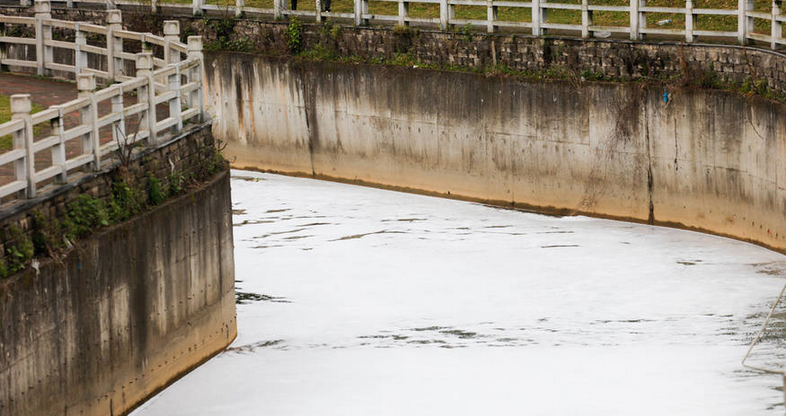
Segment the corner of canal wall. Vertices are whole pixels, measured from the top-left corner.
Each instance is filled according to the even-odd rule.
[[[17,416],[68,415],[105,416],[126,414],[149,397],[229,345],[236,335],[233,250],[229,172],[221,168],[218,173],[207,174],[201,184],[128,220],[96,232],[74,243],[74,247],[55,259],[40,259],[25,270],[0,281],[0,414]],[[127,180],[159,178],[162,182],[174,170],[204,168],[213,158],[214,144],[209,124],[190,128],[184,136],[144,152],[121,172]],[[103,201],[111,193],[112,179],[118,167],[88,175],[80,181],[4,212],[0,228],[16,227],[25,233],[32,232],[32,211],[55,219],[82,193]]]

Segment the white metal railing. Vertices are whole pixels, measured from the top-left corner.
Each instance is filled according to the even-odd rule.
[[[12,120],[0,125],[0,138],[11,136],[11,149],[0,154],[0,170],[7,165],[13,165],[12,179],[0,185],[0,198],[32,198],[43,182],[67,183],[70,170],[99,170],[103,159],[118,148],[144,140],[150,145],[160,143],[166,133],[178,134],[189,120],[203,121],[205,117],[202,40],[201,36],[189,36],[187,45],[179,41],[179,25],[177,21],[165,21],[165,37],[122,30],[120,10],[107,11],[107,26],[51,19],[49,0],[35,0],[36,17],[13,17],[0,15],[3,30],[0,34],[0,66],[36,68],[38,75],[48,75],[56,71],[73,74],[77,80],[78,98],[33,114],[29,94],[18,94],[11,97]],[[54,60],[56,48],[73,51],[73,64],[58,63]],[[35,60],[26,60],[24,51],[9,58],[13,45],[35,48]],[[51,151],[51,165],[36,170],[36,153]],[[124,50],[124,40],[141,41],[141,52],[132,53]],[[72,32],[73,36],[60,41],[53,37],[53,29]],[[126,132],[126,122],[132,116],[139,121],[133,132]],[[82,144],[70,148],[81,148],[81,152],[67,152],[67,145],[72,139]],[[156,106],[160,107],[168,115],[159,121]],[[97,89],[97,78],[105,80],[108,87]],[[152,45],[158,45],[158,57],[151,52]],[[125,67],[133,67],[129,74],[125,73]],[[90,35],[104,38],[87,40]],[[34,37],[28,34],[33,27]],[[99,57],[91,60],[89,54]],[[14,31],[15,26],[23,29]]]
[[[501,28],[529,29],[534,36],[544,35],[548,29],[588,38],[595,36],[600,32],[627,33],[632,40],[642,40],[647,34],[677,36],[692,43],[697,37],[736,38],[738,42],[757,41],[768,43],[773,49],[786,43],[782,35],[782,28],[786,15],[781,14],[780,1],[772,1],[768,12],[754,11],[754,0],[738,0],[738,8],[732,9],[696,8],[693,0],[685,0],[684,7],[647,6],[647,0],[630,0],[624,5],[593,4],[591,0],[582,0],[570,4],[543,0],[515,1],[509,0],[353,0],[354,7],[352,13],[327,12],[323,10],[323,0],[313,0],[315,10],[290,10],[288,6],[290,0],[272,0],[272,8],[259,8],[245,6],[246,0],[234,0],[234,4],[207,4],[205,0],[192,0],[190,4],[176,3],[154,0],[147,0],[143,3],[138,0],[67,0],[68,5],[76,3],[104,3],[111,9],[120,5],[137,6],[148,3],[154,12],[162,7],[187,9],[197,16],[212,11],[221,11],[239,16],[246,14],[257,15],[269,14],[277,18],[288,16],[298,16],[313,17],[318,23],[326,18],[352,19],[356,25],[365,25],[371,20],[403,25],[413,23],[437,25],[444,30],[456,25],[469,25],[486,28],[489,33]],[[736,28],[720,29],[697,29],[696,24],[698,16],[726,16],[731,21],[736,16]],[[626,14],[628,24],[623,26],[599,26],[592,20],[595,12]],[[647,25],[647,16],[652,13],[684,19],[684,25],[678,28]],[[532,12],[530,21],[499,20],[498,15],[499,8],[513,8],[528,9]],[[459,19],[454,16],[456,6],[467,6],[486,9],[486,19]],[[412,17],[409,13],[410,4],[429,4],[438,7],[438,14],[428,17]],[[394,3],[398,5],[398,14],[369,13],[369,1],[377,3]],[[549,10],[566,10],[575,12],[575,16],[570,23],[549,21]],[[766,22],[770,34],[754,32],[755,18]],[[20,0],[23,5],[30,0]]]

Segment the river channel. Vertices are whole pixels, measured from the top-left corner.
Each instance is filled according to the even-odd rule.
[[[470,203],[328,182],[233,170],[232,190],[237,292],[238,336],[232,346],[137,409],[133,416],[450,415],[782,415],[784,411],[780,377],[745,369],[739,363],[785,281],[786,257],[751,244],[693,232],[582,217],[552,217]],[[775,366],[786,361],[782,321],[786,306],[778,308],[774,325],[754,351],[750,363]]]

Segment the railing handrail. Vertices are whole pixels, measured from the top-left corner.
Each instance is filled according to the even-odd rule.
[[[10,199],[33,198],[42,182],[68,183],[70,171],[78,168],[95,171],[101,169],[103,159],[119,147],[132,145],[144,139],[149,146],[159,144],[166,133],[179,134],[189,120],[203,121],[205,117],[203,82],[204,61],[201,36],[189,36],[187,45],[180,41],[179,21],[165,21],[164,36],[123,30],[120,10],[108,10],[106,27],[88,23],[52,19],[50,0],[35,0],[36,17],[16,17],[0,15],[0,66],[35,68],[37,75],[46,76],[59,72],[75,75],[79,97],[32,115],[29,94],[16,94],[11,97],[12,121],[0,124],[0,137],[12,135],[12,150],[0,154],[0,166],[14,164],[14,179],[0,186],[0,198]],[[13,47],[28,47],[35,47],[35,60],[8,56]],[[73,65],[55,62],[54,52],[56,48],[74,51]],[[8,33],[8,25],[33,26],[35,37],[25,37]],[[50,149],[52,165],[36,171],[35,154]],[[142,42],[142,51],[133,53],[124,51],[123,42],[128,39]],[[69,156],[66,151],[66,143],[81,139],[81,154]],[[48,122],[50,129],[47,137],[34,137],[34,126]],[[53,29],[73,31],[73,39],[53,39]],[[126,120],[130,117],[138,117],[138,128],[134,133],[126,132]],[[159,104],[169,106],[168,117],[158,121],[156,109]],[[77,126],[66,126],[66,116],[73,112],[80,113]],[[102,145],[100,131],[111,127],[113,140]],[[87,42],[87,34],[105,36],[105,42]],[[130,92],[136,92],[136,102],[126,106],[125,97]],[[112,110],[99,116],[98,106],[105,106],[108,101]],[[107,87],[97,90],[96,78],[103,79]],[[90,54],[101,57],[91,67]],[[155,45],[162,57],[154,56],[151,45]],[[124,72],[125,67],[132,67],[133,77]]]

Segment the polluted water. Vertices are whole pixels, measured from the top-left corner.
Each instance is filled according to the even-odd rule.
[[[232,189],[237,295],[238,335],[231,346],[136,409],[133,416],[370,415],[467,415],[490,414],[560,415],[783,415],[782,378],[744,368],[740,362],[783,284],[786,266],[783,256],[748,243],[688,231],[575,216],[555,217],[459,201],[314,180],[233,170]],[[782,306],[749,360],[752,364],[775,367],[784,362]]]

